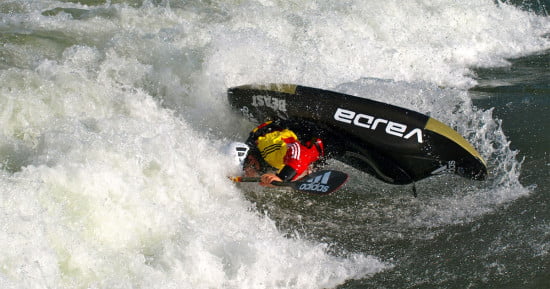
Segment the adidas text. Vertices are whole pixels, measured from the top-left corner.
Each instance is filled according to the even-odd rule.
[[[324,193],[328,191],[330,187],[328,186],[317,183],[303,183],[305,184],[301,184],[299,188],[301,190],[306,190],[311,191],[322,192]]]

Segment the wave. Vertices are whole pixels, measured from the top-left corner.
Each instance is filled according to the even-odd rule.
[[[453,215],[444,215],[449,198],[436,197],[408,212],[401,206],[404,217],[416,210],[426,212],[419,222],[405,227],[442,225],[453,221],[434,221],[429,212],[436,210],[435,217],[466,221],[486,211],[472,203],[491,208],[526,192],[522,186],[499,195],[494,187],[516,186],[517,162],[489,111],[475,111],[462,89],[476,84],[469,67],[507,65],[506,58],[532,53],[550,46],[549,40],[541,35],[550,31],[548,18],[525,12],[507,4],[490,1],[417,1],[409,2],[349,1],[312,3],[300,1],[213,1],[190,3],[183,1],[29,1],[11,0],[0,3],[2,42],[0,49],[0,159],[2,267],[0,281],[3,288],[73,287],[222,288],[329,288],[392,268],[393,264],[363,251],[335,250],[320,238],[289,236],[276,208],[268,215],[261,214],[249,197],[224,178],[232,170],[231,161],[217,150],[226,140],[242,137],[252,125],[232,114],[225,101],[225,88],[250,82],[287,82],[354,92],[383,91],[382,100],[430,113],[458,128],[491,159],[496,171],[489,187],[469,189],[452,202],[462,207]],[[371,79],[392,79],[390,86]],[[449,90],[434,92],[438,86],[447,86]]]

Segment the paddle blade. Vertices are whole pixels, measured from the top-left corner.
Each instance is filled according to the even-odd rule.
[[[310,174],[303,178],[293,182],[286,183],[294,189],[298,191],[312,194],[317,195],[324,195],[329,194],[337,190],[346,182],[348,178],[347,174],[339,171],[331,170],[323,170],[325,171],[320,171]],[[273,184],[276,185],[274,181]]]

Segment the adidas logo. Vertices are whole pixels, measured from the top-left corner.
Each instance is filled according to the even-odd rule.
[[[329,171],[305,183],[301,184],[299,188],[300,190],[304,190],[320,192],[326,193],[330,188],[331,187],[327,186],[331,173],[330,171]]]
[[[435,170],[431,172],[432,175],[443,174],[451,174],[455,173],[457,169],[456,166],[456,162],[453,160],[449,161],[448,162],[448,163]]]

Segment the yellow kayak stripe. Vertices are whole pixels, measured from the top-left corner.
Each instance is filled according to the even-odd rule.
[[[295,94],[296,89],[298,85],[290,84],[280,84],[273,83],[269,84],[248,85],[239,86],[242,88],[245,88],[263,90],[273,91],[278,92],[290,94]]]
[[[448,126],[435,119],[430,117],[426,124],[425,129],[429,130],[444,136],[451,140],[459,145],[467,151],[473,156],[477,158],[482,162],[485,167],[486,163],[477,150],[465,139],[457,132]]]

